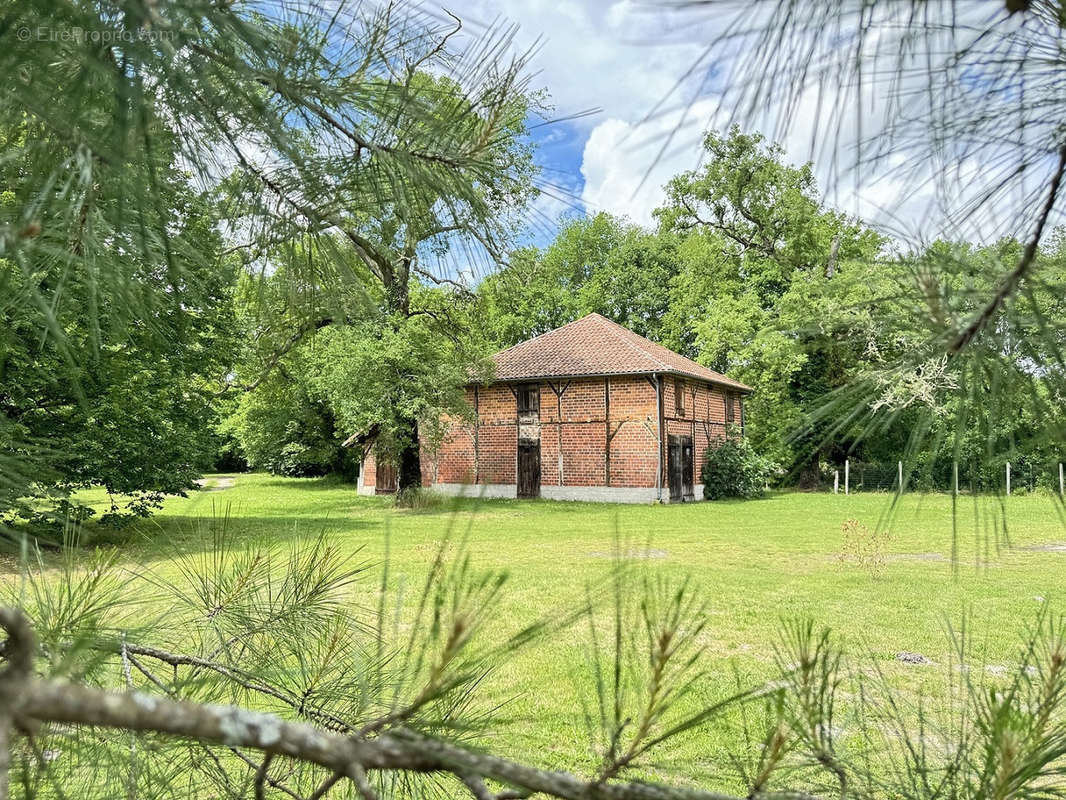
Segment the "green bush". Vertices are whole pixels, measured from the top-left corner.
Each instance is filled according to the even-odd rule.
[[[397,492],[394,499],[396,507],[411,510],[429,510],[439,508],[447,504],[447,498],[439,493],[424,487],[411,487]]]
[[[747,440],[737,432],[730,432],[727,437],[715,446],[708,448],[702,470],[702,479],[704,486],[704,498],[712,500],[727,498],[752,498],[761,496],[775,465],[769,460],[757,454]]]

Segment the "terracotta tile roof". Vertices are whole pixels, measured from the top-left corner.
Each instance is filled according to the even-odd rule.
[[[494,354],[497,381],[510,381],[587,376],[666,373],[699,379],[747,393],[751,388],[703,366],[623,327],[594,312],[576,321]]]

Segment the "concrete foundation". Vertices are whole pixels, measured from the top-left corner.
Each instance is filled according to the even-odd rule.
[[[548,500],[639,504],[657,502],[658,491],[654,488],[613,487],[601,486],[563,486],[541,485],[540,498]],[[498,498],[513,499],[517,497],[517,486],[513,484],[488,484],[484,485],[464,484],[447,484],[441,483],[432,485],[432,490],[451,496]],[[664,497],[668,497],[668,493],[664,490]]]
[[[447,496],[458,496],[474,498],[503,499],[513,499],[517,497],[517,484],[473,484],[451,483],[437,483],[432,485],[431,489]]]
[[[613,487],[601,486],[561,486],[541,485],[541,497],[548,500],[620,503],[653,503],[657,501],[658,493],[655,488]]]
[[[557,501],[645,504],[658,502],[660,493],[654,488],[591,486],[564,486],[542,485],[540,491],[541,499]],[[482,484],[438,483],[428,487],[442,495],[492,499],[515,499],[517,495],[517,484]],[[375,487],[364,487],[361,475],[357,487],[357,494],[364,496],[375,496]],[[694,487],[696,500],[703,500],[703,486]],[[662,502],[669,502],[669,491],[664,487],[661,493]]]

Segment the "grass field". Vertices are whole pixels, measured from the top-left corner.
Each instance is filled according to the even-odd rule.
[[[467,547],[477,567],[506,570],[510,576],[495,635],[507,634],[544,615],[581,605],[588,586],[603,583],[620,550],[636,565],[654,575],[689,576],[710,602],[711,616],[704,643],[708,649],[708,696],[724,691],[737,674],[754,682],[770,673],[773,646],[783,620],[804,615],[835,630],[849,652],[868,656],[909,691],[920,685],[935,688],[950,652],[946,629],[969,612],[979,658],[994,671],[1014,664],[1022,634],[1045,601],[1059,610],[1066,585],[1066,531],[1053,498],[1037,495],[999,500],[959,498],[953,563],[952,498],[941,495],[905,495],[888,516],[889,538],[880,572],[841,559],[843,521],[853,518],[873,529],[889,510],[891,496],[779,493],[757,501],[704,503],[675,506],[621,506],[531,501],[461,501],[421,510],[395,510],[388,498],[358,498],[352,486],[319,480],[282,479],[256,474],[208,480],[209,489],[168,501],[162,512],[122,534],[122,560],[167,574],[171,553],[205,547],[209,521],[226,516],[235,542],[250,547],[325,534],[360,560],[381,563],[388,539],[392,580],[416,586],[448,530],[468,537]],[[579,697],[585,690],[586,628],[577,625],[527,651],[494,673],[484,688],[488,700],[508,703],[498,744],[507,755],[530,755],[546,767],[579,766],[588,763],[587,737]],[[725,744],[705,736],[679,748],[691,758],[708,760]],[[913,666],[896,660],[902,650],[924,655],[933,666]]]

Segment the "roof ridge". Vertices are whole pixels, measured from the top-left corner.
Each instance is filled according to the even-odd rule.
[[[712,382],[749,392],[751,388],[632,330],[597,312],[590,313],[498,352],[493,357],[498,369],[505,363],[501,380],[607,374],[647,374],[670,373]]]
[[[607,318],[602,318],[629,336],[637,338],[653,346],[661,349],[673,356],[683,361],[713,373],[728,381],[739,383],[726,375],[682,354],[671,350],[664,345],[627,328]],[[665,370],[676,371],[676,367],[646,351],[642,351],[646,355],[659,363]]]
[[[618,337],[625,345],[634,351],[657,364],[662,371],[670,371],[669,365],[661,359],[646,350],[630,339],[630,336],[635,336],[646,341],[651,341],[647,337],[643,337],[602,315],[596,312],[586,316],[594,316],[610,325],[612,329],[617,329],[622,335]]]

